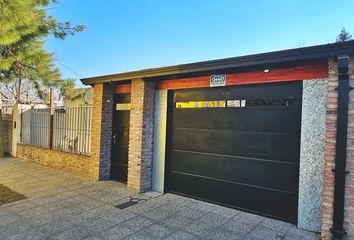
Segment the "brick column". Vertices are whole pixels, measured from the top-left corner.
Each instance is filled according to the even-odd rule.
[[[106,180],[110,179],[111,155],[111,145],[112,133],[113,97],[113,88],[111,84],[103,84],[102,101],[102,112],[101,129],[100,150],[99,173],[99,180]]]
[[[130,125],[129,145],[128,162],[128,189],[135,192],[143,192],[151,190],[152,160],[153,121],[154,99],[154,82],[148,82],[141,79],[132,79],[131,96]]]
[[[328,70],[329,68],[328,85],[327,101],[326,128],[326,136],[325,149],[324,168],[323,191],[322,216],[322,230],[321,234],[323,239],[331,239],[332,235],[329,228],[332,228],[333,218],[333,211],[334,189],[334,174],[331,170],[335,168],[336,136],[337,108],[337,103],[338,93],[335,88],[338,86],[338,70],[337,63],[336,59],[329,59],[329,63]]]
[[[110,166],[111,146],[112,122],[112,108],[113,100],[112,87],[108,84],[95,84],[93,94],[92,124],[91,141],[91,155],[93,159],[92,176],[96,176],[94,178],[98,180],[105,180],[109,179]]]
[[[329,80],[327,100],[327,109],[326,136],[325,151],[324,174],[323,200],[322,213],[322,230],[321,234],[323,239],[332,239],[332,235],[330,231],[332,227],[333,221],[334,184],[334,174],[331,170],[335,168],[336,139],[337,105],[338,92],[334,89],[338,86],[338,68],[336,59],[329,59]],[[354,179],[353,175],[354,169],[354,92],[352,89],[349,96],[348,130],[347,141],[348,141],[347,150],[347,165],[346,163],[347,170],[351,172],[346,178],[345,200],[344,219],[344,228],[347,232],[347,235],[345,239],[350,239],[354,238]],[[352,56],[350,59],[349,69],[350,85],[354,87],[354,59]]]

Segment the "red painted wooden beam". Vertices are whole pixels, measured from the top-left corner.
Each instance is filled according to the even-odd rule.
[[[288,81],[298,81],[311,79],[324,78],[328,78],[328,64],[316,64],[314,65],[297,66],[293,67],[274,69],[270,69],[270,72],[265,73],[261,70],[257,71],[242,72],[229,74],[227,74],[226,86],[239,85],[261,83],[283,82]],[[159,81],[156,85],[156,89],[158,90],[177,89],[190,88],[209,87],[210,81],[210,75],[206,76],[189,78],[166,80]]]
[[[131,91],[131,83],[126,83],[128,84],[124,84],[116,85],[114,88],[114,93],[130,93]]]

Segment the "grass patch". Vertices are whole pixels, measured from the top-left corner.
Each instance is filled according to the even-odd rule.
[[[13,202],[27,198],[23,195],[13,191],[7,187],[1,184],[0,185],[0,205],[1,205]]]

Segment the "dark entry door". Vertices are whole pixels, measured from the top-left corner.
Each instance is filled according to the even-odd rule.
[[[126,182],[127,180],[128,158],[129,131],[130,109],[130,101],[131,97],[130,93],[123,93],[114,95],[113,117],[112,140],[111,170],[110,175],[111,175],[111,179],[119,181]]]
[[[172,92],[173,104],[170,110],[170,133],[168,148],[167,165],[168,169],[166,185],[168,191],[226,205],[295,223],[297,219],[298,171],[299,167],[302,89],[302,82],[293,82],[278,84],[268,84],[215,88],[177,90]]]

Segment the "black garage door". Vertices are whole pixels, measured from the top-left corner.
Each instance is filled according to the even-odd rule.
[[[283,220],[296,223],[297,214],[298,178],[300,144],[302,82],[296,82],[277,84],[268,84],[215,88],[178,90],[171,92],[172,102],[169,113],[169,134],[166,187],[168,191],[185,195],[242,209]]]

